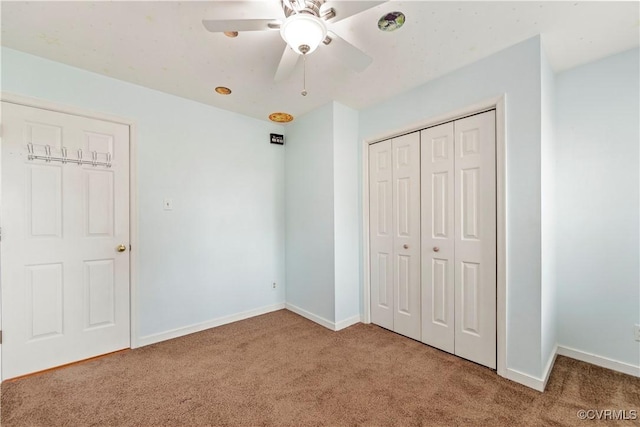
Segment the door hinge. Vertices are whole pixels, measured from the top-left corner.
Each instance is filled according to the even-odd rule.
[[[129,249],[131,252],[132,248],[132,245],[129,245]]]
[[[0,330],[0,344],[2,344],[2,330]]]

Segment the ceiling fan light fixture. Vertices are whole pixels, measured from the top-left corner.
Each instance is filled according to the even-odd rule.
[[[290,47],[298,54],[307,54],[313,52],[325,38],[327,34],[327,29],[323,21],[319,18],[313,15],[305,13],[299,13],[290,16],[284,23],[281,28],[281,36]]]

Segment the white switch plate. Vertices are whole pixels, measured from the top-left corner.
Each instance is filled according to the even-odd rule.
[[[635,340],[640,342],[640,324],[635,324],[634,327]]]
[[[173,203],[172,199],[168,198],[165,198],[163,201],[163,206],[164,210],[172,210],[173,208]]]

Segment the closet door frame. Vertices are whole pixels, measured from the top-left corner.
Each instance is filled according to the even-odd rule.
[[[363,224],[363,280],[364,284],[363,301],[363,323],[371,323],[370,305],[369,246],[369,145],[388,139],[473,115],[495,109],[496,115],[496,171],[497,259],[497,310],[496,314],[497,342],[497,374],[503,377],[508,377],[507,369],[506,300],[507,286],[506,215],[506,131],[505,108],[506,94],[499,96],[435,117],[422,121],[411,126],[371,138],[362,141],[362,172],[363,186],[362,190]]]

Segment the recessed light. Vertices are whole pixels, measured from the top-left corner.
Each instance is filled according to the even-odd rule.
[[[286,123],[290,122],[294,119],[293,116],[287,113],[281,112],[276,112],[269,115],[269,119],[274,122],[281,123]]]
[[[404,25],[405,21],[405,16],[402,12],[396,11],[385,14],[381,17],[378,22],[378,28],[382,31],[389,32],[394,31],[398,29]]]
[[[218,86],[220,87],[216,87],[215,90],[218,94],[224,95],[228,95],[232,93],[233,92],[229,89],[230,88]]]
[[[227,31],[223,33],[228,37],[233,38],[237,37],[239,33],[236,31]]]

